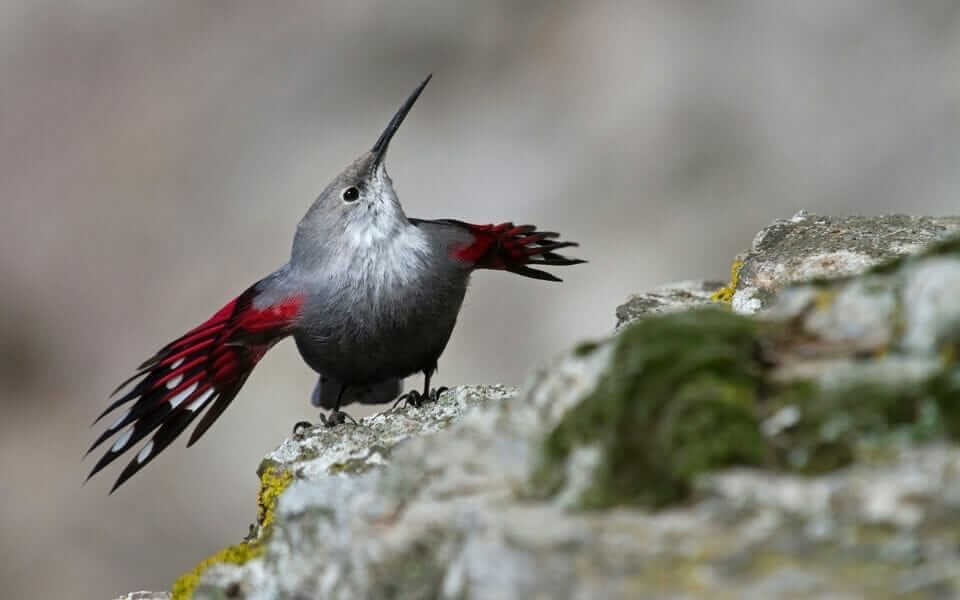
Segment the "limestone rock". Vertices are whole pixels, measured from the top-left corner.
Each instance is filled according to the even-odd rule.
[[[777,220],[756,235],[750,249],[740,260],[732,304],[735,311],[745,314],[751,314],[767,306],[775,294],[788,284],[812,279],[854,275],[882,262],[904,255],[916,253],[933,242],[960,231],[960,217],[918,217],[902,215],[892,215],[877,217],[828,217],[800,211],[790,219]]]
[[[291,472],[299,479],[317,479],[327,475],[358,475],[387,464],[395,448],[412,437],[434,433],[461,419],[468,411],[480,405],[513,397],[517,390],[503,386],[491,385],[466,387],[445,394],[442,402],[427,404],[421,408],[398,407],[361,419],[358,426],[347,423],[344,427],[329,428],[317,426],[287,440],[279,447],[265,457],[259,469],[260,474],[269,467]]]
[[[723,283],[717,282],[691,281],[683,281],[662,286],[648,292],[633,295],[628,298],[627,302],[617,307],[616,311],[617,325],[618,329],[642,316],[646,315],[667,313],[707,306],[712,303],[711,297],[723,287]]]

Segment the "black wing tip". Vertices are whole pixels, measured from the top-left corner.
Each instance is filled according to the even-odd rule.
[[[135,456],[127,466],[123,470],[114,483],[108,493],[108,496],[113,494],[117,489],[127,481],[143,467],[149,462],[153,455],[146,460],[140,463],[139,456]]]
[[[114,460],[115,460],[116,456],[110,457],[111,452],[107,452],[98,462],[91,470],[87,476],[85,482],[88,481],[105,468]]]
[[[519,275],[535,279],[554,282],[562,282],[562,279],[548,272],[531,268],[527,266],[514,266],[516,267],[506,269],[509,271]]]
[[[125,483],[128,478],[129,480],[129,476],[125,478],[121,475],[115,482],[108,492],[108,496],[113,495],[116,490],[124,483]]]
[[[569,266],[587,263],[588,261],[581,259],[563,257],[564,256],[559,256],[545,257],[541,259],[531,260],[526,264],[535,264],[555,266]]]

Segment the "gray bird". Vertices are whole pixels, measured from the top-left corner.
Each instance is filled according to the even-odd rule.
[[[320,375],[311,402],[332,411],[322,421],[330,427],[348,418],[340,409],[351,402],[378,404],[396,399],[402,378],[420,372],[424,375],[423,392],[411,391],[400,398],[415,406],[439,396],[429,383],[454,327],[472,272],[478,269],[504,270],[537,279],[560,282],[559,278],[530,265],[570,266],[584,261],[559,255],[556,250],[577,244],[558,240],[556,232],[542,232],[530,225],[476,225],[451,219],[425,220],[405,216],[383,162],[391,140],[428,81],[429,75],[404,102],[371,149],[356,159],[324,189],[297,227],[289,262],[256,283],[205,322],[163,347],[113,393],[134,385],[106,409],[96,421],[125,404],[134,402],[93,444],[87,454],[119,432],[113,444],[92,469],[90,478],[148,435],[154,433],[119,476],[110,493],[164,450],[193,420],[202,415],[187,444],[194,444],[230,404],[259,360],[274,344],[292,335],[305,362]]]

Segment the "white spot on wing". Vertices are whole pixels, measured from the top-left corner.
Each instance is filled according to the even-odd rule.
[[[170,370],[174,370],[178,368],[184,361],[184,357],[182,357],[174,361],[170,366]]]
[[[142,464],[150,455],[154,447],[154,443],[152,439],[140,450],[137,456],[137,462]]]
[[[131,437],[133,432],[133,427],[128,428],[121,437],[117,439],[111,449],[112,452],[118,452],[124,449]]]
[[[215,393],[215,389],[211,387],[210,389],[209,389],[196,399],[189,404],[186,409],[192,412],[195,412],[201,408],[210,397],[212,395]]]
[[[196,390],[198,386],[198,382],[195,382],[190,386],[179,393],[169,400],[170,408],[174,409],[188,397]]]
[[[129,409],[123,413],[109,428],[109,430],[113,430],[117,429],[130,413]]]
[[[181,382],[183,378],[182,374],[181,374],[174,377],[167,381],[166,387],[171,390],[177,387]]]

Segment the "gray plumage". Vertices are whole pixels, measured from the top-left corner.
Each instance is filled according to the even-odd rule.
[[[354,163],[324,191],[301,222],[296,235],[288,275],[305,295],[302,313],[293,334],[303,359],[315,370],[345,384],[352,385],[406,377],[436,362],[448,341],[467,288],[471,267],[452,259],[448,250],[453,244],[469,244],[469,233],[441,223],[412,223],[402,211],[382,162],[376,163],[371,153]],[[341,198],[344,189],[359,188],[359,199],[347,203]]]

